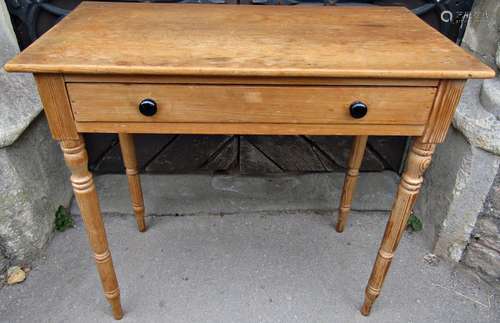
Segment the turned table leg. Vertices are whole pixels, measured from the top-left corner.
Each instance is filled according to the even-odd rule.
[[[430,164],[433,152],[435,148],[435,144],[423,143],[419,137],[413,144],[408,156],[406,163],[406,169],[402,176],[397,193],[385,231],[365,293],[365,300],[360,312],[366,316],[370,313],[373,303],[380,293],[385,277],[388,271],[393,257],[405,229],[411,212],[423,181],[423,174]]]
[[[141,185],[138,169],[134,144],[133,135],[124,133],[120,133],[119,136],[120,147],[122,152],[122,156],[126,171],[127,176],[132,205],[135,215],[139,231],[144,232],[146,228],[144,216],[145,210]]]
[[[114,318],[120,320],[123,316],[120,300],[120,293],[116,276],[110,252],[108,247],[108,243],[99,205],[98,198],[93,180],[92,175],[88,170],[88,158],[82,137],[77,140],[65,140],[61,141],[61,147],[64,154],[65,161],[71,172],[71,181],[78,206],[79,206],[90,244],[95,254],[95,259],[105,296],[111,305]]]
[[[359,173],[359,169],[361,165],[363,158],[368,138],[368,136],[356,136],[353,143],[349,160],[348,167],[344,182],[338,215],[336,230],[338,232],[343,232],[344,228],[346,224],[351,207],[352,198],[354,193]]]

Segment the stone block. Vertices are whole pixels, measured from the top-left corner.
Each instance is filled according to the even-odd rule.
[[[435,254],[454,261],[460,261],[475,226],[478,215],[482,212],[483,206],[500,164],[500,159],[495,155],[471,145],[460,132],[452,128],[449,132],[446,141],[437,147],[432,163],[425,176],[425,184],[415,210],[423,219],[425,228],[424,232],[428,237],[429,247],[433,248]]]
[[[489,212],[491,216],[500,219],[500,173],[498,173],[496,177],[495,182],[490,192],[488,199],[488,203],[487,207],[489,208]]]
[[[0,126],[0,274],[11,264],[30,262],[37,257],[48,241],[53,231],[55,211],[59,205],[69,205],[72,193],[68,179],[68,173],[64,164],[61,152],[56,142],[52,140],[45,117],[39,113],[42,109],[36,87],[32,76],[27,74],[7,74],[2,66],[19,51],[18,45],[4,0],[0,0],[0,109],[1,113]]]
[[[498,43],[498,46],[496,54],[496,64],[498,69],[500,69],[500,40]]]
[[[497,78],[485,80],[483,81],[480,93],[480,100],[483,107],[497,118],[497,120],[500,120],[500,79],[498,76]]]
[[[444,220],[436,244],[436,252],[446,255],[457,262],[463,254],[462,262],[475,269],[485,280],[500,286],[500,178],[498,165],[500,157],[500,79],[483,80],[468,81],[453,121],[454,126],[463,134],[470,145],[470,157],[466,167],[460,166],[458,176],[461,180],[456,183],[452,190],[442,194],[450,197]],[[500,2],[496,0],[475,0],[462,45],[498,71],[500,64]],[[458,243],[460,236],[447,234],[442,235],[441,232],[447,232],[447,228],[458,228],[456,231],[469,232],[475,216],[477,219],[470,238]],[[462,208],[465,221],[461,224],[464,229],[460,231],[460,220],[452,210],[454,204]],[[460,158],[456,160],[450,158],[447,164],[453,166],[462,162]],[[480,210],[476,209],[486,194],[486,198]],[[463,201],[457,200],[465,196],[471,196]],[[466,250],[461,252],[466,241]]]
[[[68,179],[68,172],[66,168],[59,148],[56,142],[52,140],[45,118],[41,115],[31,125],[17,140],[14,144],[0,149],[0,197],[0,249],[4,255],[11,263],[22,262],[29,262],[36,258],[51,236],[54,228],[54,218],[56,209],[59,205],[68,206],[73,193]]]
[[[4,256],[1,253],[0,255],[0,276],[2,276],[2,272],[3,273],[7,270],[9,263],[8,259]],[[1,286],[1,281],[0,283],[0,288]]]
[[[470,50],[488,64],[493,67],[495,66],[495,58],[497,51],[499,38],[500,18],[500,1],[496,0],[475,0],[471,14],[463,40],[463,46]]]
[[[3,68],[5,63],[19,52],[19,48],[4,1],[0,0],[0,90],[0,111],[2,111],[0,121],[0,148],[12,144],[23,132],[42,109],[32,75],[19,73],[7,74]]]
[[[475,241],[479,242],[485,246],[495,250],[500,253],[500,220],[492,217],[484,216],[479,218],[476,224],[473,237]]]
[[[495,283],[495,285],[500,284],[500,253],[480,243],[475,242],[471,242],[468,247],[467,251],[464,256],[463,263],[470,267],[475,269],[483,278],[492,283]]]
[[[484,108],[482,101],[492,107],[496,104],[496,98],[492,98],[496,88],[496,80],[482,87],[482,81],[474,80],[467,83],[453,120],[453,126],[448,133],[446,141],[438,146],[431,165],[425,176],[426,184],[423,189],[415,210],[422,216],[425,228],[424,232],[428,237],[429,247],[434,249],[434,253],[447,259],[457,262],[461,260],[474,232],[479,232],[476,223],[479,215],[484,213],[486,202],[498,171],[500,162],[500,122],[491,109]],[[491,247],[497,238],[495,230],[487,220],[480,220],[477,224],[484,233],[486,238],[482,246],[488,243]],[[491,255],[478,247],[472,247],[471,250],[477,250],[484,256]],[[478,258],[478,255],[469,255],[469,260]]]
[[[468,143],[500,156],[500,120],[496,118],[494,114],[486,109],[481,103],[480,98],[480,93],[482,80],[469,80],[464,89],[461,100],[457,108],[453,121],[453,126],[461,132],[467,139]]]
[[[499,172],[485,202],[483,210],[476,224],[471,242],[465,252],[463,261],[466,265],[475,269],[486,280],[496,285],[500,288],[500,201],[500,172]]]

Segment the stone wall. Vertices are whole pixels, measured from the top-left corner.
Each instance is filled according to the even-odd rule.
[[[500,286],[500,170],[498,170],[481,212],[478,217],[471,238],[463,256],[463,263],[476,270],[481,277],[497,286]],[[500,71],[500,1],[493,1],[479,0],[476,11],[482,10],[482,14],[477,13],[482,19],[476,19],[471,24],[471,29],[466,40],[469,48],[479,54],[493,67]],[[480,102],[485,111],[490,114],[489,121],[490,129],[489,140],[485,140],[485,148],[496,155],[496,159],[500,159],[500,76],[493,79],[483,81],[480,93]],[[484,168],[483,173],[492,172],[492,169]]]
[[[446,141],[438,146],[434,154],[431,166],[425,176],[425,182],[414,212],[424,220],[424,234],[427,238],[429,248],[439,256],[458,262],[462,257],[463,252],[467,246],[478,216],[482,209],[500,163],[496,156],[478,147],[471,145],[467,137],[459,130],[451,128],[447,134]],[[466,105],[474,110],[474,106],[470,103],[478,100],[480,82],[470,82],[465,89],[460,107]]]
[[[500,18],[500,1],[496,0],[475,0],[474,4],[463,40],[463,47],[467,49],[475,55],[491,66],[495,66],[495,58],[497,50],[499,36]]]
[[[68,206],[72,193],[68,178],[68,173],[63,161],[61,152],[56,142],[51,139],[47,123],[43,114],[38,95],[32,76],[25,74],[7,74],[2,67],[6,61],[14,56],[19,50],[4,1],[0,0],[0,81],[0,196],[0,276],[9,265],[28,264],[38,257],[50,238],[54,230],[55,211],[59,205]]]
[[[51,138],[46,120],[42,113],[33,122],[13,144],[7,147],[0,148],[0,176],[3,180],[0,184],[0,255],[4,258],[3,265],[27,264],[36,259],[51,237],[54,231],[55,212],[59,205],[68,206],[73,193],[69,184],[67,171],[58,145]]]
[[[424,232],[434,253],[446,259],[462,263],[474,269],[485,279],[500,286],[500,126],[500,77],[489,80],[476,80],[468,81],[453,120],[453,124],[444,143],[438,146],[430,168],[425,177],[426,183],[415,210],[424,220]],[[500,66],[500,0],[476,0],[471,15],[464,39],[463,47],[498,71]]]
[[[489,193],[483,209],[477,220],[472,236],[472,238],[464,254],[463,262],[468,266],[475,269],[484,279],[496,285],[500,285],[500,172],[498,172],[493,185]]]

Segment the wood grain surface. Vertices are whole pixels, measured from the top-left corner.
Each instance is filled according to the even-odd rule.
[[[75,140],[64,140],[60,142],[60,146],[63,152],[65,161],[71,172],[70,178],[75,196],[76,201],[80,210],[84,225],[86,229],[91,249],[93,250],[98,273],[100,277],[104,295],[112,307],[112,311],[114,318],[118,320],[123,317],[123,313],[120,298],[120,292],[111,254],[102,217],[97,193],[92,174],[88,170],[88,159],[82,136]]]
[[[122,133],[118,134],[122,157],[128,181],[130,197],[132,206],[136,219],[139,231],[143,233],[146,229],[146,226],[144,217],[145,211],[141,182],[140,181],[139,172],[136,154],[134,139],[133,135]]]
[[[436,89],[421,87],[341,87],[259,86],[203,85],[183,86],[179,85],[94,83],[68,83],[67,88],[76,122],[96,121],[119,122],[145,122],[256,123],[363,124],[425,124],[431,109]],[[139,103],[146,98],[152,99],[158,104],[158,112],[152,116],[142,115],[138,108]],[[350,115],[349,106],[355,101],[363,101],[368,107],[368,114],[362,118],[356,119]]]
[[[453,117],[454,113],[459,102],[465,85],[465,80],[444,80],[441,81],[437,91],[431,114],[427,123],[426,129],[423,135],[422,142],[427,143],[440,143],[444,141]]]
[[[187,122],[179,123],[171,123],[161,122],[159,123],[147,122],[76,122],[77,131],[84,133],[132,133],[153,134],[205,134],[209,135],[220,134],[261,135],[347,135],[377,135],[418,136],[423,133],[425,125],[401,125],[395,124],[391,125],[369,124],[312,124],[242,123],[191,123]]]
[[[318,77],[420,78],[447,79],[486,78],[494,76],[494,72],[403,7],[315,7],[158,4],[84,2],[65,18],[5,66],[6,71],[59,73],[110,74],[274,76],[289,77],[313,76]]]
[[[336,227],[336,232],[343,232],[351,209],[351,205],[359,174],[359,170],[361,166],[366,148],[368,136],[356,136],[353,143],[348,164],[348,168],[346,173],[341,196]]]
[[[80,138],[76,129],[70,104],[63,77],[59,74],[35,74],[35,78],[39,94],[41,99],[52,136],[55,139],[71,139],[75,140]]]

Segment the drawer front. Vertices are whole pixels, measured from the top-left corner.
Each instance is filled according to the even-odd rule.
[[[67,83],[67,88],[76,122],[114,122],[215,123],[277,123],[300,124],[391,124],[422,125],[426,123],[436,90],[432,87],[388,87],[366,86],[262,86],[139,84],[95,83]],[[360,101],[368,105],[368,113],[363,117],[358,119],[351,116],[349,107],[355,101]],[[158,109],[154,115],[148,116],[141,114],[138,104],[145,99],[153,99]]]

